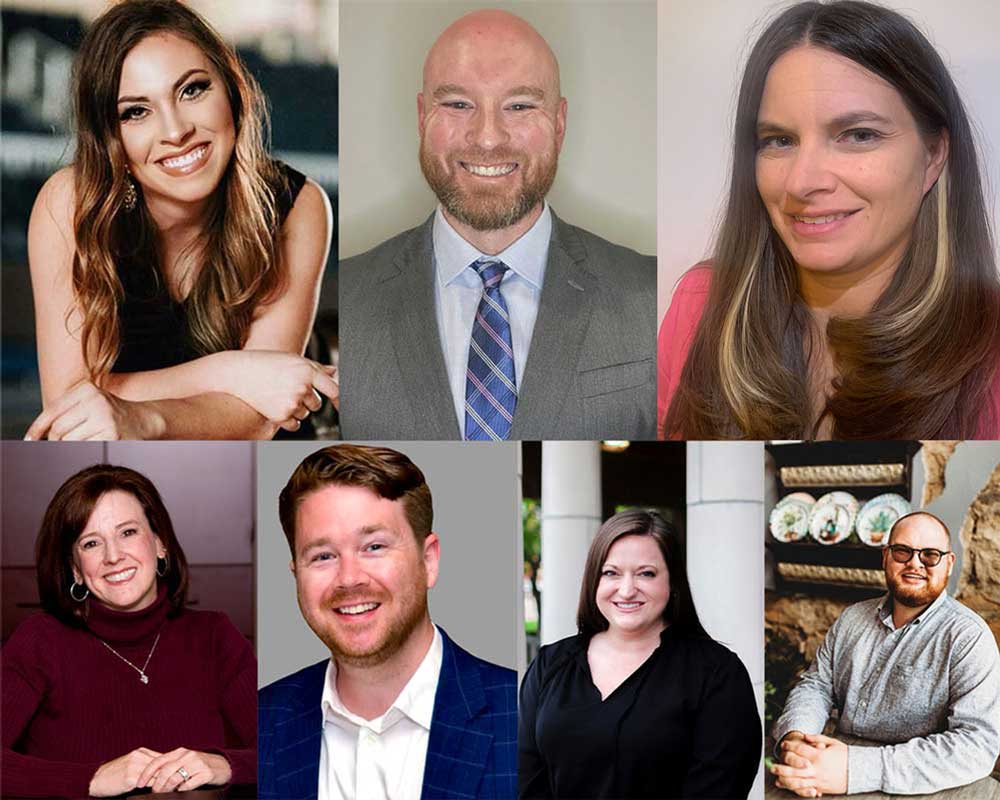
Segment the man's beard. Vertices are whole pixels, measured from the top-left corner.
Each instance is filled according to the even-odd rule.
[[[324,624],[327,620],[306,618],[307,623],[328,648],[338,664],[344,664],[357,668],[370,668],[386,662],[401,650],[428,614],[426,580],[415,586],[402,597],[396,597],[396,616],[386,621],[387,626],[382,636],[374,645],[364,648],[351,646],[350,642],[341,640],[333,626]],[[384,612],[389,610],[384,605],[385,599],[373,598],[371,593],[341,592],[333,595],[326,604],[329,614],[336,614],[334,608],[370,600],[383,603],[379,610]]]
[[[460,187],[456,174],[449,173],[439,157],[427,153],[422,139],[420,147],[420,163],[425,178],[444,208],[455,218],[477,231],[499,230],[514,225],[544,200],[551,187],[557,173],[558,157],[554,142],[551,152],[538,157],[530,172],[524,172],[520,188],[513,193],[484,185],[480,191],[470,192]],[[487,152],[468,151],[459,159],[452,159],[456,164],[456,170],[464,169],[456,162],[475,163],[518,163],[517,170],[525,170],[525,160],[522,155],[500,149]]]
[[[947,578],[935,581],[932,575],[928,574],[926,582],[921,586],[909,586],[902,582],[902,579],[887,579],[888,587],[894,601],[911,608],[920,608],[931,604],[945,590],[947,583]]]

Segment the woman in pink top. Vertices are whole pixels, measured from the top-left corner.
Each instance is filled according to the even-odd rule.
[[[659,333],[660,435],[673,438],[992,438],[1000,434],[1000,287],[971,127],[950,73],[926,38],[902,15],[874,4],[843,1],[826,4],[803,2],[778,15],[756,43],[743,76],[736,118],[733,174],[726,212],[711,264],[698,266],[682,277]]]

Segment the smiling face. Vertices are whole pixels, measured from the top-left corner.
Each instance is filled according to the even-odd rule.
[[[115,490],[102,495],[97,501],[83,531],[73,545],[73,571],[76,582],[85,584],[94,598],[111,609],[122,611],[138,611],[151,605],[156,598],[157,588],[156,566],[158,557],[165,557],[166,551],[160,539],[152,532],[141,504],[131,493]]]
[[[911,608],[921,608],[930,604],[945,590],[955,562],[955,556],[952,552],[944,555],[936,566],[930,567],[923,564],[915,552],[907,563],[895,562],[887,547],[883,552],[883,566],[887,585],[894,601]],[[949,538],[946,532],[934,518],[923,514],[915,514],[900,521],[893,527],[889,544],[905,545],[914,549],[933,548],[943,551],[950,550]]]
[[[218,186],[233,154],[236,132],[225,83],[208,57],[193,43],[172,33],[158,33],[146,37],[127,54],[122,66],[118,97],[119,133],[132,176],[141,185],[145,201],[153,206],[161,202],[190,204],[203,202]]]
[[[626,535],[616,540],[609,550],[601,571],[596,594],[597,608],[609,623],[609,629],[631,634],[647,633],[654,630],[659,633],[665,626],[664,612],[670,597],[670,583],[668,571],[661,551],[655,539],[647,535]]]
[[[802,45],[782,55],[769,70],[758,115],[757,187],[774,227],[801,271],[851,275],[857,278],[894,271],[908,246],[922,199],[940,175],[947,153],[946,136],[929,145],[900,95],[890,84],[848,59],[823,49]]]
[[[295,556],[291,565],[295,575],[299,606],[308,624],[339,662],[364,667],[385,663],[407,645],[421,627],[430,625],[426,599],[427,590],[436,583],[439,551],[437,536],[431,532],[419,546],[407,520],[402,502],[385,499],[364,487],[330,485],[306,495],[297,509],[295,528]]]
[[[431,49],[425,64],[423,90],[417,97],[421,168],[453,225],[456,221],[478,231],[504,229],[524,219],[534,221],[553,182],[565,130],[566,103],[559,93],[558,66],[550,49],[537,32],[517,17],[502,12],[486,11],[467,15],[448,28]]]

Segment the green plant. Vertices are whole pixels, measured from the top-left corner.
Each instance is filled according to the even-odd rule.
[[[538,583],[541,565],[541,533],[540,529],[541,517],[540,505],[537,499],[525,498],[522,501],[522,530],[524,561],[524,569],[531,585],[531,590],[540,614],[542,601]],[[538,623],[526,623],[526,633],[538,633]]]

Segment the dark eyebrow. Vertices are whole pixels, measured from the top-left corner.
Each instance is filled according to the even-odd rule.
[[[176,92],[193,74],[200,73],[209,74],[208,71],[202,68],[192,68],[183,73],[173,86],[172,91]],[[150,102],[147,96],[121,96],[116,103],[120,104],[128,102]]]
[[[842,114],[829,121],[828,127],[834,129],[840,129],[863,123],[876,123],[890,126],[894,124],[891,120],[872,111],[855,111]],[[789,129],[777,123],[766,120],[759,120],[757,124],[757,134],[765,133],[782,134],[792,133]]]

